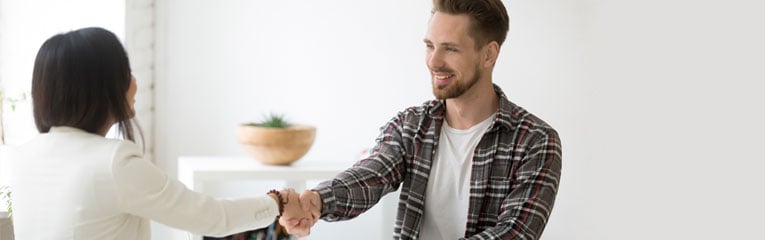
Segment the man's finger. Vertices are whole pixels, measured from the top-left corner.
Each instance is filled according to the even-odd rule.
[[[306,190],[300,195],[300,200],[302,209],[307,212],[311,208],[310,204],[311,205],[313,201],[311,194],[312,195],[310,190]]]
[[[279,220],[280,224],[281,224],[286,227],[295,227],[299,225],[301,223],[299,219],[293,219],[295,218],[288,219],[280,218]]]
[[[313,219],[314,220],[318,220],[321,214],[321,210],[320,205],[321,207],[320,197],[316,192],[309,190],[305,190],[301,195],[301,201],[310,202],[310,207],[303,210],[308,212],[310,209],[310,214]]]

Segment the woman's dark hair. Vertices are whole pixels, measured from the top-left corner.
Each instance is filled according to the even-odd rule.
[[[91,133],[100,133],[108,128],[107,124],[117,122],[121,137],[135,142],[132,120],[134,114],[126,97],[131,81],[131,70],[127,55],[118,38],[110,31],[96,27],[80,29],[55,35],[44,42],[37,54],[33,72],[31,92],[35,122],[39,133],[46,133],[54,126],[67,126],[81,129]]]

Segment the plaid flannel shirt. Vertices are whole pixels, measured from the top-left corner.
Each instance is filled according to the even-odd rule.
[[[465,237],[469,239],[538,239],[543,231],[552,210],[560,179],[562,151],[560,140],[556,131],[546,123],[520,107],[510,102],[500,88],[495,85],[495,90],[500,99],[496,119],[485,132],[474,152],[472,163],[468,216]],[[395,191],[401,186],[401,191],[394,231],[394,239],[418,239],[423,215],[427,184],[445,114],[445,101],[434,100],[401,112],[381,128],[381,133],[369,157],[361,160],[331,180],[325,181],[315,188],[322,197],[322,220],[335,221],[352,219],[375,205],[383,195]]]

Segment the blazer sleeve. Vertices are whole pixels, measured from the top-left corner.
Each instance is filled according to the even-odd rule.
[[[135,144],[128,142],[122,142],[116,148],[113,159],[112,171],[119,204],[124,211],[131,214],[153,220],[169,226],[199,234],[219,237],[254,229],[265,227],[274,222],[278,214],[278,205],[267,195],[255,198],[231,199],[218,199],[187,189],[182,183],[168,175],[142,157],[142,151]]]

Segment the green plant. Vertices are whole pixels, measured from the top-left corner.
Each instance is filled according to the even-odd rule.
[[[2,199],[7,205],[7,211],[10,217],[12,214],[12,210],[11,195],[11,191],[10,187],[6,186],[0,186],[0,199]]]
[[[291,124],[285,119],[283,115],[271,113],[267,116],[265,116],[264,120],[258,123],[252,123],[246,124],[252,126],[256,126],[268,128],[286,128],[290,126]]]
[[[6,97],[3,92],[1,88],[0,90],[0,144],[4,144],[5,142],[5,137],[4,139],[5,133],[5,128],[3,118],[4,102],[5,102],[9,103],[11,110],[11,111],[15,111],[16,107],[16,103],[24,101],[27,99],[27,94],[25,93],[20,94],[19,96],[14,98],[12,97]]]
[[[11,111],[15,111],[16,107],[16,104],[19,102],[25,101],[27,99],[27,95],[26,93],[22,93],[17,96],[19,97],[5,97],[2,90],[0,90],[0,102],[3,102],[3,100],[8,102],[11,108]]]

